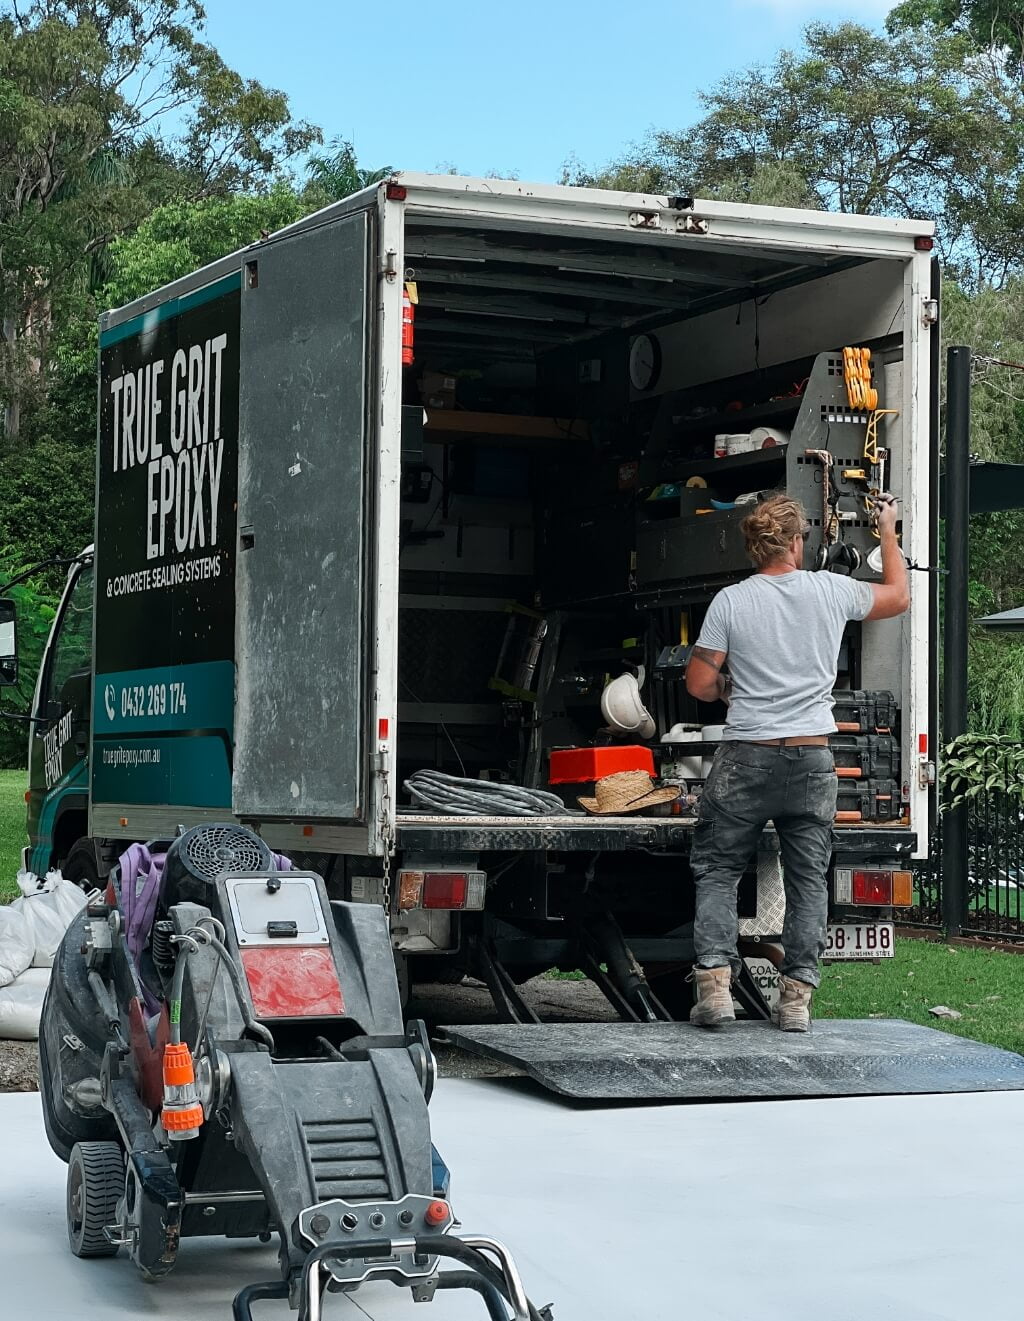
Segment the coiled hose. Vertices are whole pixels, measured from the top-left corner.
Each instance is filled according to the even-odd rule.
[[[452,776],[434,770],[420,770],[403,783],[415,804],[442,814],[473,816],[526,816],[566,815],[568,810],[560,798],[543,790],[533,790],[519,786]]]

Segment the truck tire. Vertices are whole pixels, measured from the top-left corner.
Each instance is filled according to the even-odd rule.
[[[61,870],[64,877],[86,891],[103,887],[99,864],[92,840],[80,839],[71,848]]]
[[[67,1177],[67,1229],[72,1254],[84,1258],[110,1257],[116,1255],[118,1246],[109,1242],[104,1233],[105,1227],[116,1224],[118,1203],[124,1191],[125,1183],[124,1156],[118,1143],[105,1141],[77,1142],[72,1148]]]

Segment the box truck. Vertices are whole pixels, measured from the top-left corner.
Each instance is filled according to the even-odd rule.
[[[428,981],[482,977],[507,1020],[535,1017],[519,985],[545,968],[585,968],[625,1018],[685,1017],[694,907],[688,854],[699,793],[726,713],[686,696],[685,658],[714,592],[750,572],[738,525],[759,493],[785,489],[802,500],[811,526],[807,563],[877,580],[871,493],[888,488],[902,501],[902,549],[915,567],[935,564],[938,297],[930,223],[491,180],[399,174],[101,318],[95,543],[74,562],[38,680],[29,743],[29,865],[99,882],[130,841],[168,840],[183,826],[235,819],[323,874],[336,897],[384,905],[402,975]],[[836,758],[842,786],[835,835],[829,956],[872,958],[892,953],[892,914],[911,902],[910,863],[926,856],[934,815],[935,576],[919,573],[903,618],[848,626],[838,661]],[[743,951],[769,976],[783,916],[777,845],[770,829],[739,890]],[[649,814],[585,814],[577,803],[609,769],[643,770],[680,787],[680,799]],[[643,715],[624,725],[601,699],[622,676]],[[755,977],[743,988],[750,1013],[765,1012]]]

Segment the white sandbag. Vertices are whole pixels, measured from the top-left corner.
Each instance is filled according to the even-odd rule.
[[[0,989],[0,1039],[15,1040],[36,1040],[38,1036],[42,1006],[50,976],[49,968],[30,968],[17,977],[11,984]]]
[[[0,987],[5,987],[11,983],[31,965],[35,952],[35,932],[20,911],[22,900],[16,900],[12,904],[0,906]]]
[[[66,930],[86,902],[86,893],[71,882],[62,879],[54,889],[23,900],[23,914],[31,925],[34,936],[34,952],[31,966],[35,968],[47,968],[51,967]]]
[[[47,968],[51,966],[66,929],[87,901],[87,895],[80,887],[62,877],[60,872],[50,871],[42,881],[32,873],[20,872],[17,879],[23,898],[13,901],[11,907],[19,909],[30,928],[33,940],[32,967]]]

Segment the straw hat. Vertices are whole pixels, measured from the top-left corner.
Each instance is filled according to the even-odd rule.
[[[673,801],[679,797],[681,791],[679,786],[654,787],[653,779],[646,771],[622,771],[596,781],[594,798],[581,797],[576,800],[589,814],[618,815],[639,812],[648,808]]]

